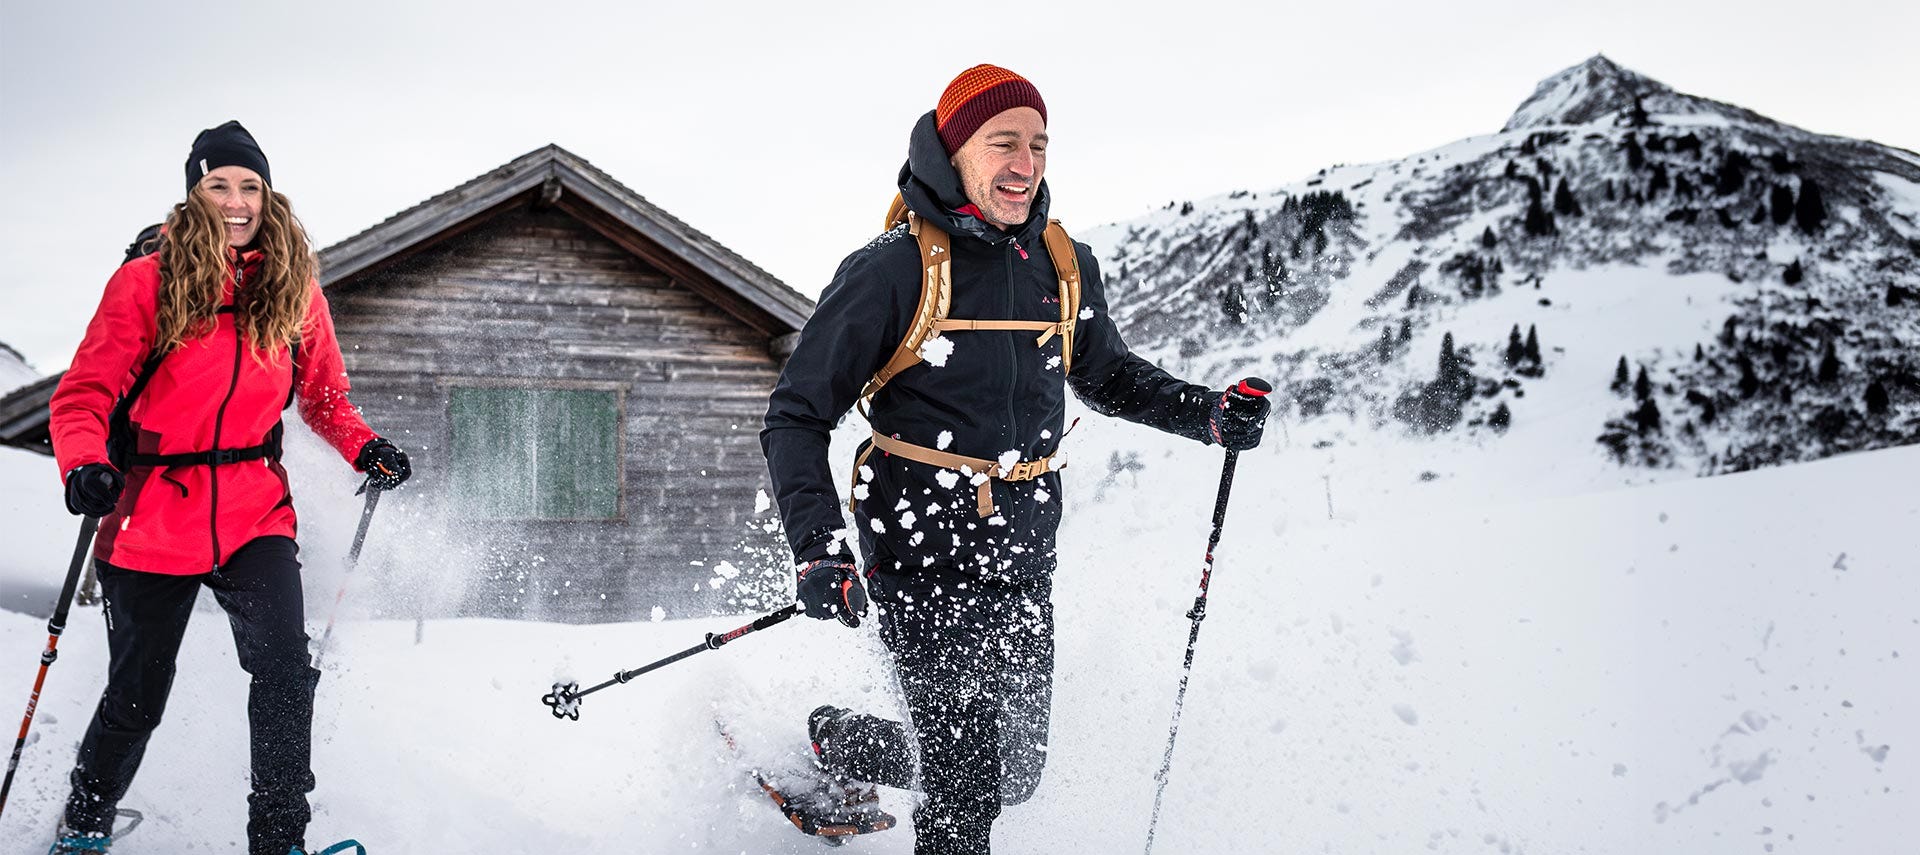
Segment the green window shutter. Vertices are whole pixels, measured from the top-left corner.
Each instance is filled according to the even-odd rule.
[[[539,461],[537,507],[540,517],[569,519],[612,518],[619,515],[619,424],[617,404],[614,393],[582,390],[548,390],[539,395],[536,457]]]
[[[452,484],[454,504],[461,516],[480,519],[617,519],[622,473],[618,395],[609,391],[456,387],[450,390],[449,405],[452,434]]]

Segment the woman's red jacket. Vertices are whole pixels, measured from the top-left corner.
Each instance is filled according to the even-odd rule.
[[[131,411],[135,451],[178,455],[262,444],[279,421],[297,369],[296,401],[301,419],[350,462],[374,435],[347,397],[349,385],[326,301],[316,281],[294,366],[288,351],[266,352],[242,340],[231,313],[219,314],[209,334],[188,340],[163,358]],[[220,465],[132,466],[118,507],[101,522],[93,554],[120,568],[174,575],[209,573],[252,539],[269,535],[295,536],[297,523],[285,471],[279,461],[270,458]],[[130,389],[157,336],[158,256],[151,254],[124,264],[112,277],[71,365],[50,401],[50,433],[62,476],[85,464],[107,462],[108,422],[116,401]],[[229,257],[243,284],[259,271],[260,255],[253,252]],[[230,276],[225,302],[233,302],[234,277]]]

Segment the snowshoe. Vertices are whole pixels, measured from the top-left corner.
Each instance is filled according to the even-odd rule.
[[[130,820],[125,826],[111,832],[81,832],[68,829],[63,821],[49,850],[49,855],[81,855],[85,853],[109,853],[112,843],[132,833],[145,819],[137,809],[116,808],[115,817]]]
[[[820,766],[817,750],[811,754],[812,761],[792,770],[773,772],[755,768],[749,770],[750,777],[798,830],[831,845],[841,845],[852,836],[886,830],[898,822],[893,815],[880,808],[877,788],[871,785],[841,780]],[[738,758],[740,754],[738,746],[723,724],[717,722],[722,738]],[[809,735],[818,740],[817,712],[809,722]]]
[[[352,850],[358,855],[365,855],[366,850],[362,844],[352,839],[347,839],[310,853],[297,846],[290,850],[289,855],[336,855]]]

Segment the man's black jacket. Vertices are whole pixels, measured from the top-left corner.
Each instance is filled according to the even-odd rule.
[[[1064,377],[1059,335],[1036,347],[1037,333],[1026,331],[962,331],[945,334],[953,347],[943,366],[923,361],[897,374],[872,400],[872,428],[911,443],[976,458],[995,459],[1012,450],[1024,461],[1052,455],[1061,439],[1067,384],[1091,409],[1206,442],[1208,404],[1218,393],[1179,380],[1129,352],[1111,318],[1096,260],[1086,245],[1075,242],[1083,283],[1070,377]],[[843,527],[842,474],[829,471],[829,433],[904,337],[921,293],[922,267],[917,244],[901,225],[844,259],[807,324],[772,396],[761,437],[785,530],[797,560],[804,563],[837,551],[833,533]],[[854,517],[869,567],[885,572],[944,563],[987,577],[1016,578],[1050,569],[1063,494],[1056,472],[1025,482],[992,482],[998,514],[984,519],[977,516],[975,488],[959,473],[877,452],[868,456],[854,493],[860,500]],[[938,139],[931,111],[915,127],[899,187],[910,209],[951,235],[952,306],[948,316],[957,319],[1058,321],[1058,279],[1043,239],[1050,194],[1042,181],[1027,223],[1006,232],[957,209],[968,206],[961,184]]]

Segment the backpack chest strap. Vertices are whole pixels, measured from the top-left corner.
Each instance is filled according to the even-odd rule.
[[[1019,330],[1039,331],[1043,333],[1035,344],[1042,347],[1056,334],[1070,335],[1074,324],[1072,319],[1055,322],[999,320],[977,320],[942,318],[933,322],[932,329],[935,333],[962,331]]]

